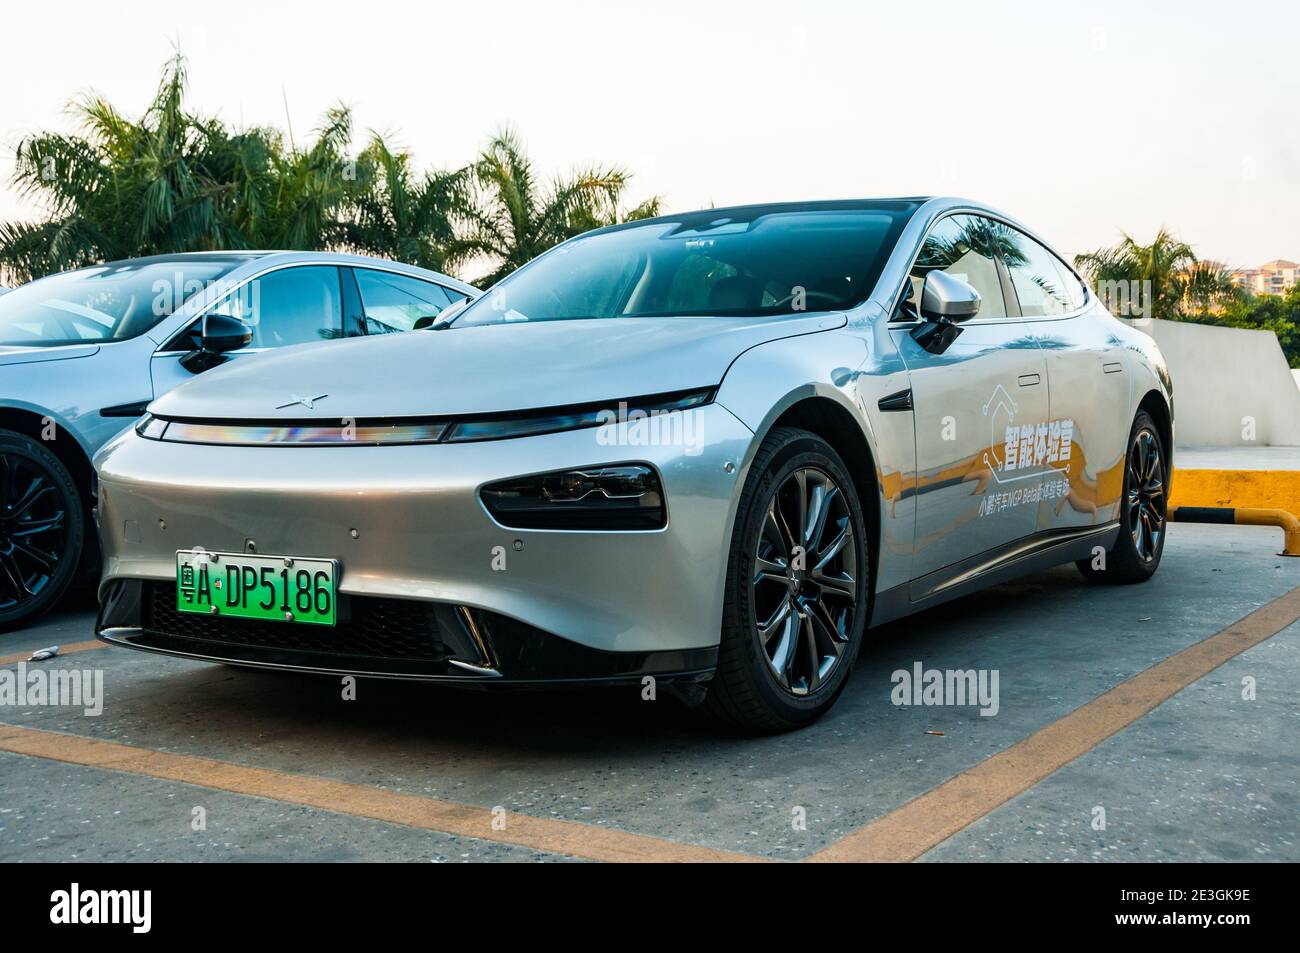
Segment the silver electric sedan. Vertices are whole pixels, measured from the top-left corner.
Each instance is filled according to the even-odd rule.
[[[748,729],[781,730],[809,723],[833,705],[870,627],[1054,563],[1075,562],[1090,580],[1134,583],[1150,577],[1161,560],[1173,438],[1170,376],[1152,341],[1108,313],[1066,262],[1023,225],[983,205],[949,198],[771,204],[674,215],[592,231],[548,251],[430,332],[296,349],[208,373],[151,404],[148,415],[98,456],[100,528],[104,553],[99,638],[141,650],[266,668],[409,678],[469,686],[660,682],[719,717]]]
[[[441,312],[478,291],[446,275],[370,258],[311,252],[215,252],[157,256],[118,261],[49,276],[10,290],[0,298],[0,631],[27,623],[56,603],[82,565],[91,573],[97,557],[90,528],[92,455],[141,415],[149,401],[210,368],[286,345],[403,330],[439,319]]]

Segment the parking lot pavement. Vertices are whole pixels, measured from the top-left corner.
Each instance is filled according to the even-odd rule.
[[[1296,686],[1300,683],[1300,625],[1292,625],[1279,635],[1246,652],[1184,690],[1127,729],[925,855],[922,860],[1041,861],[1294,861],[1300,857],[1300,750],[1295,742],[1300,725]],[[1241,695],[1252,679],[1257,697],[1247,701]],[[1105,820],[1104,830],[1092,829],[1099,817]]]
[[[102,668],[106,701],[99,717],[60,707],[0,707],[0,859],[508,859],[652,855],[678,844],[784,860],[807,858],[1040,730],[1140,673],[1300,586],[1300,561],[1276,557],[1278,531],[1248,527],[1172,526],[1160,574],[1146,586],[1091,588],[1068,566],[1008,584],[875,631],[840,702],[822,722],[800,732],[767,738],[738,737],[707,725],[666,698],[643,702],[639,688],[550,694],[478,694],[398,682],[362,681],[355,701],[344,701],[337,679],[259,673],[111,649],[70,654],[57,665]],[[1300,635],[1293,625],[1187,687],[1110,738],[925,854],[923,859],[1298,859],[1294,688]],[[998,711],[987,717],[975,707],[891,705],[894,672],[927,669],[972,669],[998,673]],[[92,615],[84,605],[27,631],[0,636],[0,656],[88,638]],[[74,740],[31,731],[6,742],[6,725],[74,735]],[[1255,678],[1256,701],[1242,701],[1241,678]],[[195,806],[206,807],[206,831],[191,830]],[[1091,826],[1098,805],[1106,809],[1106,830]]]
[[[115,771],[0,753],[0,850],[0,857],[8,861],[156,862],[161,861],[396,861],[421,862],[562,860],[566,857],[484,840],[459,837],[265,799],[139,777]]]

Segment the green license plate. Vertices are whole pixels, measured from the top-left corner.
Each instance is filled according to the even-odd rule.
[[[336,585],[337,564],[334,560],[242,554],[216,553],[199,550],[176,552],[177,611],[225,617],[302,623],[333,626],[336,621]]]

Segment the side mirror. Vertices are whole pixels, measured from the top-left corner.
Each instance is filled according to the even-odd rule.
[[[252,329],[239,319],[223,314],[210,313],[204,317],[200,347],[181,358],[181,365],[194,374],[200,373],[224,362],[226,353],[245,347],[252,341]]]
[[[936,355],[944,353],[962,332],[959,323],[970,319],[978,313],[981,301],[979,292],[965,281],[938,270],[927,273],[922,289],[920,311],[922,322],[911,330],[910,335],[922,348]]]
[[[236,318],[222,314],[210,314],[205,316],[202,337],[201,349],[214,354],[222,354],[245,347],[252,341],[252,330],[248,325]]]
[[[923,284],[920,311],[923,318],[932,321],[962,322],[973,317],[978,313],[982,297],[975,288],[963,280],[941,271],[936,270],[928,273]]]

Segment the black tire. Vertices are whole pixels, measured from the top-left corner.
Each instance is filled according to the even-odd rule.
[[[14,432],[0,430],[0,632],[27,625],[55,605],[74,581],[85,538],[85,513],[81,496],[69,471],[52,452],[32,438]]]
[[[1168,455],[1156,423],[1146,411],[1139,411],[1131,430],[1126,452],[1124,485],[1120,511],[1120,533],[1115,543],[1100,562],[1094,558],[1080,560],[1075,564],[1086,579],[1098,584],[1128,584],[1144,582],[1151,578],[1159,567],[1167,529],[1167,509]]]
[[[704,710],[717,719],[746,731],[780,732],[808,725],[827,711],[843,689],[860,646],[868,608],[869,552],[864,515],[849,470],[832,447],[811,432],[779,427],[764,440],[751,467],[740,499],[729,554],[718,665],[704,701]],[[807,542],[803,569],[796,558],[786,558],[777,571],[781,551],[794,536],[777,516],[769,523],[769,507],[783,503],[803,513],[823,512],[819,527],[798,534]],[[773,624],[766,644],[760,635],[760,617],[769,622],[781,617],[780,630]],[[780,608],[788,602],[790,608],[783,617]]]

